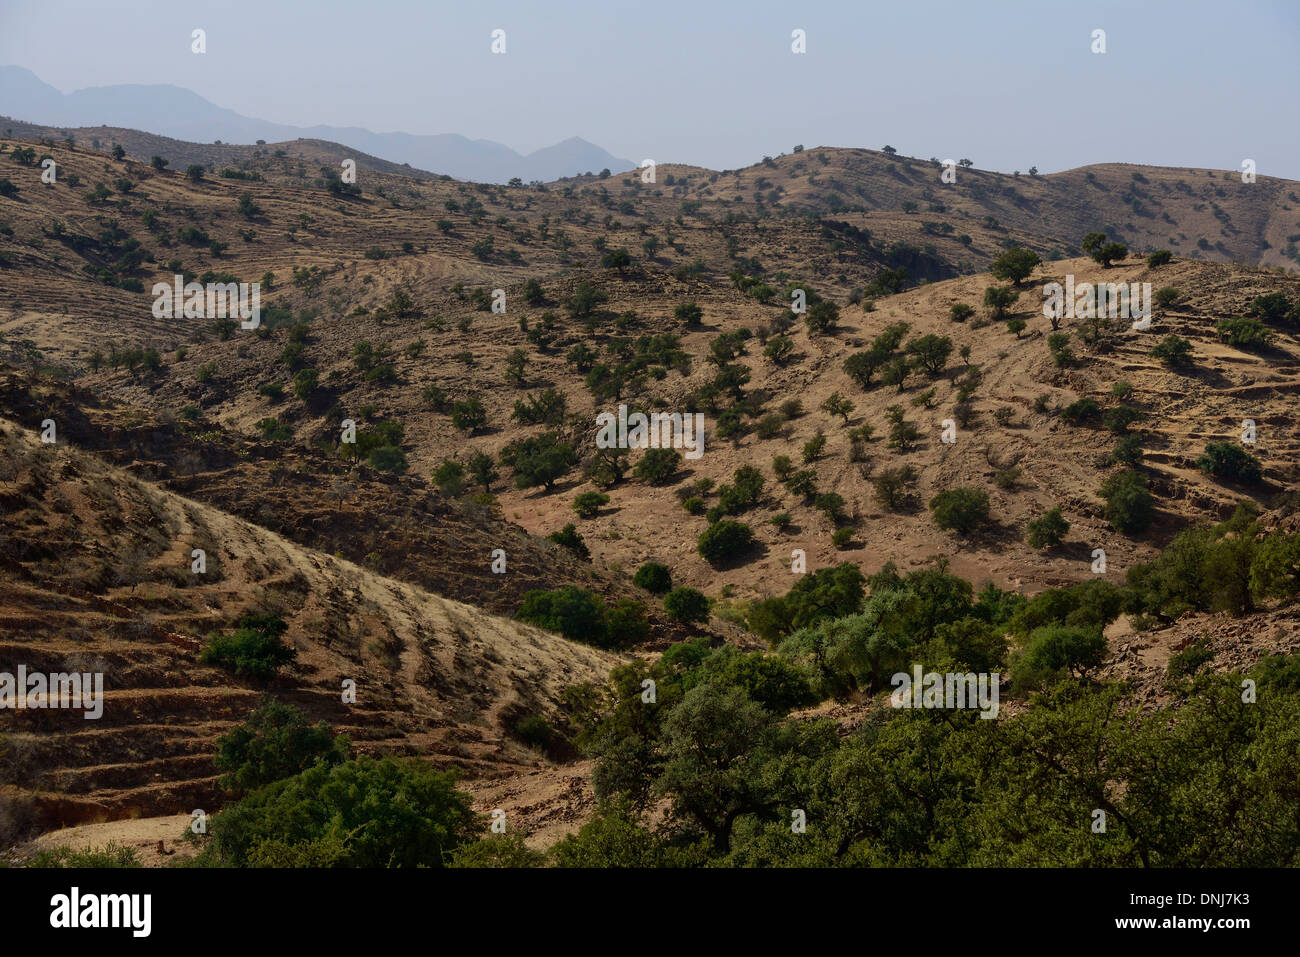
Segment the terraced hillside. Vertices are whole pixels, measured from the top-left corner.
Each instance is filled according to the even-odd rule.
[[[75,449],[41,444],[33,434],[4,422],[1,495],[5,510],[0,635],[0,670],[103,671],[106,701],[102,719],[88,722],[79,711],[18,709],[6,721],[3,783],[10,823],[32,823],[41,828],[125,816],[173,814],[220,804],[212,761],[215,739],[247,716],[258,700],[257,686],[197,660],[202,638],[249,613],[284,617],[298,660],[273,687],[276,695],[351,736],[361,752],[423,755],[482,776],[533,765],[537,757],[513,737],[514,723],[524,714],[553,712],[561,689],[575,682],[603,679],[617,657],[378,576],[182,497],[152,487]],[[206,573],[191,573],[191,548],[206,550]],[[356,704],[343,704],[343,681],[356,682]]]

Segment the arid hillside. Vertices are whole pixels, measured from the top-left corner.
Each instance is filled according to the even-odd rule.
[[[933,163],[870,150],[811,148],[729,172],[662,164],[648,183],[638,173],[504,187],[461,183],[312,141],[247,147],[179,143],[124,130],[51,131],[15,126],[0,146],[0,665],[105,671],[110,702],[102,723],[59,711],[19,711],[3,737],[4,827],[11,833],[219,805],[213,743],[257,704],[258,685],[198,659],[205,641],[251,615],[278,615],[298,656],[269,690],[350,735],[362,752],[422,755],[467,770],[481,811],[503,806],[543,845],[574,829],[592,808],[591,764],[563,745],[544,753],[519,734],[519,719],[538,714],[563,729],[572,685],[604,685],[614,665],[698,634],[745,649],[763,648],[752,619],[757,604],[840,562],[872,575],[892,562],[903,575],[931,565],[1023,595],[1100,578],[1118,586],[1187,528],[1226,520],[1243,499],[1259,508],[1261,527],[1295,529],[1300,378],[1300,183],[1219,171],[1106,165],[1048,175],[958,169],[952,184]],[[1236,618],[1198,613],[1137,628],[1125,616],[1108,624],[1104,677],[1128,678],[1141,705],[1163,704],[1169,656],[1204,640],[1213,670],[1241,667],[1300,646],[1287,603]],[[628,616],[604,651],[517,620],[530,592],[583,588]],[[619,408],[703,417],[702,455],[600,447],[596,416]],[[157,316],[153,286],[179,276],[199,284],[261,283],[258,326],[212,314]],[[1149,316],[1045,316],[1044,290],[1050,283],[1146,285]],[[685,616],[633,578],[650,561],[710,600],[705,612]],[[852,724],[879,702],[861,693],[813,708]],[[749,531],[713,552],[705,544],[724,521]],[[1091,256],[1093,232],[1127,248]],[[1008,249],[1033,260],[1015,276],[1005,268]],[[943,503],[956,492],[971,509],[956,521]],[[357,160],[356,185],[338,178],[344,158]],[[54,184],[39,180],[46,155],[57,164]],[[191,572],[193,548],[206,553],[206,572]],[[343,703],[344,681],[356,681],[357,704]]]
[[[0,499],[4,507],[0,618],[0,670],[103,672],[106,702],[101,720],[86,721],[78,710],[17,710],[8,718],[3,739],[6,826],[47,828],[85,821],[182,813],[221,805],[212,759],[215,740],[257,705],[259,686],[197,659],[203,638],[248,614],[274,614],[290,624],[284,639],[296,649],[297,659],[271,686],[272,693],[350,735],[360,752],[421,755],[481,777],[536,765],[539,756],[514,735],[517,721],[528,714],[553,715],[562,688],[580,681],[601,681],[618,657],[380,576],[144,482],[67,445],[48,445],[7,421],[0,423]],[[205,571],[193,573],[194,548],[205,552]],[[355,703],[344,703],[344,682],[355,682]]]

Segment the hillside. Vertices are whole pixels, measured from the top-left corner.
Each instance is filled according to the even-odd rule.
[[[256,685],[196,659],[203,637],[250,613],[284,617],[298,659],[273,687],[274,694],[351,736],[360,752],[421,755],[478,775],[496,775],[536,764],[537,756],[514,736],[514,725],[524,714],[554,714],[560,690],[574,682],[602,680],[617,657],[380,576],[144,482],[75,449],[41,444],[33,434],[1,421],[4,574],[0,581],[0,670],[103,671],[106,701],[102,720],[87,723],[78,711],[16,710],[4,734],[6,823],[46,828],[108,818],[172,814],[221,805],[212,759],[215,739],[247,716],[259,699]],[[190,551],[196,547],[206,551],[206,572],[192,575]],[[342,703],[343,681],[356,682],[356,705]]]
[[[114,708],[92,731],[59,712],[23,712],[6,740],[11,830],[180,813],[216,801],[213,742],[257,704],[257,688],[197,659],[204,638],[255,612],[282,616],[299,658],[271,691],[352,736],[363,752],[421,755],[466,769],[479,812],[504,806],[538,847],[576,829],[594,811],[594,761],[569,737],[547,752],[522,741],[517,721],[532,713],[567,728],[571,685],[603,686],[617,663],[651,668],[696,635],[718,660],[762,648],[759,604],[836,565],[905,576],[936,570],[1022,598],[1081,583],[1120,588],[1188,529],[1226,521],[1245,500],[1264,530],[1295,530],[1300,436],[1294,413],[1300,386],[1299,184],[1265,177],[1246,185],[1230,172],[1105,165],[1056,174],[1007,176],[963,167],[949,186],[930,163],[871,150],[814,148],[728,172],[664,164],[646,184],[638,173],[505,187],[455,182],[311,140],[246,147],[177,143],[130,131],[90,128],[63,140],[0,139],[0,283],[0,536],[0,667],[104,664]],[[1236,670],[1299,648],[1292,603],[1277,590],[1236,617],[1170,604],[1170,615],[1111,614],[1095,673],[1147,710],[1174,702],[1166,680],[1173,655],[1206,642],[1208,671]],[[642,451],[621,458],[597,447],[597,415],[619,407],[703,415],[704,453],[651,471]],[[262,282],[261,324],[154,315],[152,288],[178,274],[198,283]],[[596,648],[517,621],[530,593],[569,586],[590,592],[628,628]],[[1149,323],[1043,316],[1043,287],[1051,282],[1147,284],[1159,294]],[[864,680],[797,712],[858,728],[880,709],[879,688]],[[692,621],[632,578],[649,561],[710,601]],[[723,519],[748,526],[754,542],[707,557],[700,541]],[[970,527],[940,520],[939,502],[955,491],[988,504]],[[1040,259],[1015,280],[994,263],[1007,248],[1031,249]],[[1081,253],[1093,231],[1129,247],[1107,264]],[[1034,542],[1036,525],[1058,508],[1062,540]],[[357,192],[332,178],[347,156],[358,160]],[[1223,442],[1246,468],[1234,474],[1209,455]],[[1118,509],[1109,498],[1139,485],[1142,508]],[[209,575],[188,574],[190,548],[207,550]],[[58,183],[41,185],[39,159],[55,159]],[[340,703],[343,679],[358,680],[358,705]],[[59,431],[53,448],[35,438],[49,418]],[[1250,316],[1241,339],[1220,323]],[[1016,296],[999,313],[988,290]],[[988,667],[1013,667],[1018,644]],[[1008,715],[1028,709],[1020,687]],[[801,289],[809,311],[790,311]]]

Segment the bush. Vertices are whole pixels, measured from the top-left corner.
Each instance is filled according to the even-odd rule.
[[[280,669],[296,659],[296,650],[283,644],[281,638],[288,626],[282,619],[272,616],[247,616],[236,623],[236,630],[228,635],[212,634],[200,655],[200,661],[226,668],[237,675],[264,682],[274,677]]]
[[[1192,344],[1187,340],[1177,335],[1172,334],[1164,337],[1151,351],[1152,357],[1156,358],[1168,367],[1185,367],[1193,364],[1193,351]]]
[[[459,461],[447,459],[443,461],[433,472],[432,477],[435,483],[444,494],[450,497],[459,496],[465,489],[465,468]]]
[[[574,499],[573,508],[580,518],[586,519],[593,518],[598,512],[600,508],[609,503],[610,496],[601,492],[589,491],[580,494]]]
[[[1102,417],[1103,424],[1112,434],[1122,435],[1127,433],[1130,425],[1144,418],[1144,414],[1134,407],[1126,404],[1122,404],[1107,410]]]
[[[367,460],[370,467],[378,471],[400,474],[406,471],[408,467],[407,457],[403,449],[395,445],[381,445],[371,450]]]
[[[1258,349],[1267,345],[1272,336],[1268,329],[1256,319],[1242,318],[1226,318],[1216,322],[1215,329],[1221,340],[1235,347],[1246,349]]]
[[[226,789],[243,792],[253,791],[273,782],[294,776],[317,764],[334,765],[347,760],[351,754],[348,736],[335,736],[325,721],[310,724],[301,710],[268,697],[250,715],[244,723],[236,726],[217,740],[217,751],[214,762],[218,770],[224,772],[221,783]]]
[[[944,491],[935,496],[930,503],[930,508],[937,526],[945,530],[954,530],[964,536],[968,536],[989,521],[989,499],[987,493],[982,490],[966,487]]]
[[[754,544],[754,536],[749,526],[743,523],[729,520],[722,520],[712,525],[701,534],[697,543],[697,550],[702,557],[715,567],[731,560],[748,550]]]
[[[1013,677],[1018,687],[1043,687],[1067,671],[1072,675],[1081,676],[1100,665],[1105,657],[1106,641],[1100,628],[1059,625],[1047,625],[1034,630],[1020,655],[1013,664]]]
[[[567,523],[560,531],[554,532],[547,536],[548,540],[568,549],[573,552],[581,559],[585,561],[590,561],[590,552],[581,535],[577,531],[573,523]]]
[[[1109,457],[1109,463],[1131,467],[1136,466],[1144,456],[1141,437],[1134,434],[1127,434],[1118,438]]]
[[[455,428],[470,434],[484,427],[487,421],[486,411],[481,401],[475,398],[471,398],[462,402],[453,402],[451,419]]]
[[[682,460],[681,454],[673,448],[649,448],[634,468],[633,473],[639,480],[652,485],[661,485],[670,481],[680,468]]]
[[[1084,422],[1098,418],[1101,410],[1098,403],[1090,397],[1084,397],[1063,408],[1060,413],[1061,419],[1069,424],[1078,425]]]
[[[1100,232],[1087,234],[1081,242],[1082,250],[1105,268],[1109,268],[1113,261],[1125,258],[1128,254],[1128,249],[1124,244],[1113,241],[1108,242],[1105,234]]]
[[[1284,294],[1279,292],[1275,292],[1256,297],[1248,306],[1247,313],[1266,322],[1275,322],[1282,321],[1291,309],[1291,305]]]
[[[986,288],[983,300],[983,304],[992,311],[992,318],[996,321],[1004,319],[1009,309],[1019,297],[1019,293],[1010,287],[992,286]]]
[[[1170,250],[1158,250],[1150,254],[1147,258],[1147,267],[1153,268],[1170,263],[1172,260],[1172,254]]]
[[[911,495],[910,490],[916,479],[916,474],[913,466],[906,465],[882,471],[871,480],[877,501],[889,511],[896,511],[906,505]]]
[[[1048,511],[1039,518],[1031,521],[1027,527],[1027,540],[1030,546],[1037,549],[1057,546],[1061,544],[1064,535],[1069,531],[1070,525],[1068,521],[1064,519],[1060,507]]]
[[[710,604],[708,598],[697,590],[687,587],[679,587],[671,590],[664,598],[664,607],[667,614],[672,620],[686,624],[708,621]]]
[[[1167,307],[1171,306],[1178,301],[1180,294],[1176,288],[1170,286],[1166,286],[1156,290],[1153,295],[1153,302],[1158,306],[1163,307]]]
[[[558,479],[569,471],[577,463],[577,456],[571,444],[560,440],[556,432],[548,432],[541,435],[512,442],[503,449],[500,455],[500,461],[515,471],[514,481],[516,488],[523,489],[540,486],[547,491],[551,490]]]
[[[516,618],[556,632],[567,638],[601,647],[615,647],[644,639],[650,630],[644,616],[644,606],[623,598],[610,607],[593,592],[570,585],[552,591],[532,590],[526,592]]]
[[[551,747],[555,737],[555,733],[549,722],[543,716],[531,714],[523,717],[516,723],[515,731],[519,738],[530,746],[545,751]]]
[[[667,566],[661,563],[651,561],[645,563],[638,569],[633,578],[633,584],[654,594],[665,594],[672,589],[671,573]]]
[[[970,305],[958,303],[953,305],[950,309],[950,320],[953,322],[963,322],[975,314],[975,309]]]
[[[1154,500],[1148,488],[1146,479],[1138,472],[1126,471],[1108,477],[1102,484],[1100,494],[1106,501],[1104,515],[1113,528],[1125,534],[1139,533],[1147,528],[1154,518]]]
[[[1241,447],[1228,442],[1212,442],[1206,445],[1205,453],[1196,460],[1196,465],[1200,470],[1223,480],[1245,484],[1258,483],[1262,478],[1262,466],[1259,460]]]
[[[317,764],[298,775],[256,791],[213,816],[211,854],[221,866],[441,867],[456,848],[475,839],[479,826],[469,796],[455,789],[455,774],[439,772],[422,761],[364,757],[332,766]]]

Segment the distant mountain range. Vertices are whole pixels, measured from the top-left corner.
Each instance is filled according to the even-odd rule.
[[[634,169],[635,163],[618,157],[576,136],[526,155],[497,142],[451,134],[421,135],[402,133],[376,133],[362,128],[322,126],[298,127],[247,117],[216,105],[193,92],[173,85],[126,84],[89,88],[66,94],[47,84],[26,68],[0,65],[0,114],[30,122],[58,126],[121,126],[192,142],[252,144],[260,139],[271,142],[303,138],[335,141],[382,158],[462,180],[503,183],[512,178],[546,181],[607,168],[616,173]]]

